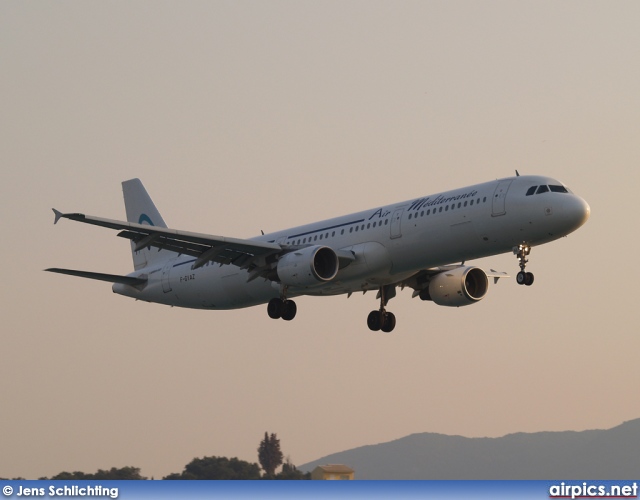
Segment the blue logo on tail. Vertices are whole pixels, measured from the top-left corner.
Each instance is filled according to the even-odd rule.
[[[145,222],[152,226],[154,226],[154,224],[148,215],[147,215],[143,213],[140,216],[138,224],[143,224],[143,222]]]

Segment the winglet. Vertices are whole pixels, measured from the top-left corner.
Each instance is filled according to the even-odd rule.
[[[54,208],[52,209],[55,215],[54,224],[55,225],[63,215],[62,213]]]

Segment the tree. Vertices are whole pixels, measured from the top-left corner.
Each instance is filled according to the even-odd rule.
[[[100,469],[94,474],[77,471],[71,472],[62,472],[50,478],[52,480],[145,480],[147,478],[140,475],[140,468],[127,466],[120,469],[113,467],[109,470],[104,470]]]
[[[281,480],[311,480],[311,472],[304,473],[298,470],[295,465],[291,461],[288,456],[282,467],[282,471],[276,476],[276,479]]]
[[[143,480],[148,478],[142,477],[140,473],[140,468],[127,466],[119,469],[114,467],[107,471],[99,469],[93,476],[91,479],[100,480]]]
[[[260,443],[258,450],[258,454],[259,462],[267,477],[272,479],[275,475],[275,471],[283,462],[283,454],[280,448],[280,442],[275,433],[273,433],[269,436],[267,432],[265,432],[265,437]]]
[[[258,464],[248,462],[233,458],[210,456],[211,457],[195,458],[185,466],[184,471],[180,474],[174,473],[164,477],[165,480],[243,480],[260,479],[260,470]]]

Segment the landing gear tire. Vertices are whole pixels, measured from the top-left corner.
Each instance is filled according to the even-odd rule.
[[[381,330],[386,333],[392,332],[395,327],[396,323],[396,319],[394,314],[390,312],[385,312],[381,315],[382,317],[382,321]]]
[[[279,298],[274,298],[269,301],[267,308],[267,311],[270,318],[275,319],[282,319],[286,321],[291,321],[296,315],[297,311],[297,307],[295,302],[291,300],[283,300]]]
[[[534,281],[534,277],[533,273],[529,272],[524,272],[522,271],[517,274],[517,282],[519,285],[523,285],[530,286],[532,285]]]
[[[377,310],[370,312],[367,319],[367,325],[371,331],[380,331],[382,324],[381,316],[381,312]]]
[[[270,318],[275,319],[281,319],[284,307],[284,302],[278,298],[274,298],[269,301],[267,308],[267,311]]]
[[[281,318],[286,321],[291,321],[296,315],[297,311],[297,307],[295,302],[291,300],[288,300],[284,302],[282,311]]]

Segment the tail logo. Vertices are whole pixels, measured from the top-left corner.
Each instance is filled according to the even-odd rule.
[[[138,224],[143,224],[145,221],[148,225],[155,226],[149,216],[143,213],[143,214],[140,215]]]

